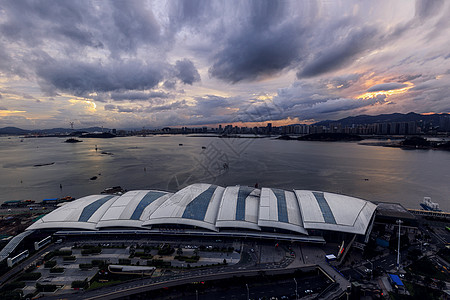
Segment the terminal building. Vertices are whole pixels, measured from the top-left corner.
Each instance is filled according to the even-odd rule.
[[[210,237],[248,238],[323,243],[334,237],[338,240],[344,235],[367,236],[373,223],[377,206],[371,202],[357,198],[325,192],[302,190],[285,190],[273,188],[257,188],[242,186],[233,186],[223,187],[215,185],[199,183],[190,185],[174,193],[154,190],[143,190],[129,191],[122,195],[92,195],[81,198],[66,204],[33,223],[26,231],[51,232],[61,236],[125,234],[199,236]]]

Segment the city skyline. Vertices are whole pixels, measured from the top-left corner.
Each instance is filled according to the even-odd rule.
[[[101,126],[123,128],[178,126],[201,126],[223,124],[264,124],[269,122],[276,126],[300,123],[310,124],[322,120],[365,114],[373,115],[394,112],[441,113],[450,112],[450,103],[447,92],[450,81],[450,55],[446,46],[450,41],[450,3],[442,1],[381,1],[376,3],[356,1],[316,2],[235,1],[155,1],[56,2],[0,1],[0,127],[14,126],[26,129],[64,127],[74,122],[75,127]]]

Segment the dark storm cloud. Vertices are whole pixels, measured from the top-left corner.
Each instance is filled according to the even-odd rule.
[[[293,35],[289,28],[278,28],[270,32],[252,33],[244,34],[230,40],[229,45],[215,57],[215,62],[209,70],[210,75],[228,82],[234,83],[245,80],[254,80],[280,71],[290,66],[292,61],[296,59],[301,38],[297,35]]]
[[[440,10],[445,2],[444,0],[416,0],[415,10],[416,16],[420,19],[427,19],[427,18],[435,16]]]
[[[185,84],[191,84],[200,81],[200,75],[191,60],[181,59],[173,65],[167,63],[166,54],[172,40],[169,33],[164,37],[164,30],[158,22],[150,6],[141,1],[107,1],[103,2],[83,1],[11,1],[7,0],[2,3],[0,19],[0,71],[28,78],[33,78],[40,84],[43,91],[49,94],[56,94],[61,91],[83,96],[93,92],[101,93],[115,91],[139,91],[151,89],[161,82],[166,82],[168,87],[175,87],[176,79]],[[165,94],[148,94],[149,98],[167,98]],[[96,100],[105,101],[101,94]],[[138,52],[145,49],[145,56]],[[128,100],[134,100],[131,96]]]
[[[156,86],[159,82],[163,80],[167,66],[163,64],[157,63],[150,65],[138,60],[123,62],[117,62],[113,64],[103,65],[99,63],[87,63],[75,61],[61,61],[43,62],[38,65],[37,69],[37,73],[43,82],[43,88],[47,91],[59,90],[69,92],[79,96],[86,96],[87,93],[94,92],[106,92],[118,90],[141,90],[150,89]]]
[[[288,111],[292,108],[297,105],[307,106],[315,104],[319,102],[327,101],[331,97],[333,97],[326,92],[326,87],[319,87],[313,84],[307,83],[302,81],[298,81],[293,83],[290,87],[279,89],[277,95],[273,99],[274,103],[284,111]]]
[[[383,84],[378,84],[371,87],[366,91],[369,92],[373,92],[384,91],[395,90],[407,87],[408,86],[407,84],[397,83],[381,83]]]
[[[375,97],[368,100],[362,99],[331,99],[325,102],[319,103],[306,110],[310,114],[306,117],[316,117],[322,114],[329,114],[344,111],[349,111],[360,108],[374,105],[383,103],[387,96],[383,95],[379,95]]]
[[[197,70],[192,62],[188,59],[183,59],[185,60],[178,60],[175,65],[176,74],[175,76],[185,84],[187,84],[191,85],[195,82],[201,81],[200,80],[200,76]]]
[[[195,99],[197,103],[197,106],[200,106],[204,108],[211,109],[215,108],[226,107],[232,105],[232,102],[230,98],[213,95],[206,95],[202,97],[196,97]]]
[[[284,2],[274,1],[251,1],[249,7],[244,7],[243,10],[246,15],[239,23],[241,27],[227,37],[223,48],[217,52],[213,59],[213,64],[209,70],[210,75],[228,82],[234,83],[245,80],[248,81],[259,79],[278,72],[290,66],[298,58],[303,35],[303,29],[299,27],[298,18],[284,18],[285,11]]]
[[[186,100],[177,101],[164,105],[160,105],[156,106],[152,105],[148,106],[132,106],[116,105],[108,104],[104,106],[104,109],[108,111],[115,111],[121,113],[138,113],[147,112],[145,113],[154,112],[159,112],[170,111],[187,108],[188,106]]]
[[[211,16],[213,1],[209,0],[191,0],[187,1],[169,1],[169,13],[170,23],[172,31],[177,31],[184,26],[188,26],[192,28],[195,28],[201,24],[207,23]]]
[[[188,107],[186,100],[180,100],[182,101],[177,101],[166,105],[156,106],[150,106],[146,108],[146,111],[149,112],[158,112],[162,111],[175,110],[184,108]]]
[[[13,71],[11,67],[12,66],[11,62],[11,58],[9,54],[4,50],[6,50],[4,45],[2,45],[2,42],[0,38],[0,71],[2,71],[6,73],[10,73]]]
[[[202,124],[237,121],[265,121],[299,117],[320,119],[335,114],[346,115],[376,106],[377,110],[391,101],[383,98],[353,99],[349,97],[364,93],[368,82],[389,82],[373,86],[368,91],[380,91],[402,88],[411,82],[415,85],[404,95],[393,96],[399,107],[407,107],[407,97],[421,104],[424,111],[428,102],[433,102],[432,108],[448,107],[448,79],[440,77],[448,70],[445,32],[449,25],[450,5],[444,1],[417,1],[416,10],[407,3],[385,1],[303,1],[241,0],[137,1],[3,0],[0,6],[0,75],[7,80],[1,84],[17,91],[13,94],[3,93],[2,103],[11,110],[19,110],[14,101],[21,99],[28,114],[36,107],[53,107],[49,112],[59,112],[59,119],[66,119],[73,109],[80,117],[85,105],[70,105],[66,102],[74,95],[102,103],[104,110],[97,113],[110,117],[108,111],[118,113],[108,121],[113,122],[139,117],[166,122],[184,122],[188,124]],[[53,103],[36,91],[36,84],[47,94],[57,96]],[[199,89],[189,87],[203,80],[206,71],[210,76]],[[39,105],[24,98],[27,94],[43,100]],[[92,109],[84,116],[91,119],[95,114]],[[274,95],[273,99],[256,95]],[[216,92],[224,97],[207,95]]]
[[[89,11],[90,5],[78,5],[82,2],[70,1],[23,1],[6,0],[2,2],[2,9],[6,12],[4,21],[0,26],[0,30],[3,36],[10,39],[22,42],[31,46],[36,46],[42,44],[47,33],[53,34],[58,34],[57,38],[64,37],[64,33],[70,33],[67,37],[76,36],[77,41],[87,45],[90,44],[88,35],[79,28],[80,23],[83,22],[83,16],[90,15]],[[63,28],[71,28],[73,29],[67,30]],[[47,31],[44,34],[43,30]]]
[[[104,105],[104,110],[107,111],[112,111],[116,109],[116,105],[109,104],[105,104],[107,105]]]
[[[406,75],[402,75],[394,77],[388,79],[389,81],[404,82],[412,81],[418,78],[422,77],[422,74],[409,75],[405,74]]]
[[[394,38],[391,34],[374,25],[366,25],[360,26],[361,20],[356,16],[344,15],[333,20],[322,20],[318,17],[321,11],[314,5],[306,5],[306,2],[252,1],[249,5],[241,7],[240,14],[241,18],[236,20],[236,24],[231,26],[235,29],[217,39],[218,49],[212,59],[213,63],[209,70],[209,75],[231,83],[259,80],[286,70],[297,69],[297,78],[303,78],[316,76],[341,69],[350,65],[369,50],[373,50],[382,41],[388,41]]]
[[[127,100],[131,101],[136,100],[148,100],[154,98],[162,98],[166,99],[170,97],[170,95],[171,94],[160,91],[145,92],[137,91],[127,91],[121,92],[115,91],[117,92],[111,92],[110,96],[111,100],[118,101],[122,101]]]
[[[116,0],[111,2],[113,5],[113,19],[117,30],[113,32],[120,35],[115,38],[118,42],[118,44],[121,49],[136,49],[140,43],[150,43],[157,42],[160,37],[160,27],[154,16],[153,12],[145,7],[147,5],[143,5],[142,1],[136,0]]]
[[[142,108],[140,107],[131,107],[117,106],[117,111],[120,113],[137,113],[142,112]]]
[[[354,84],[361,78],[362,74],[347,74],[349,75],[344,75],[323,80],[323,84],[327,87],[330,83],[333,88],[340,89],[344,89],[348,88]]]
[[[135,52],[140,45],[160,42],[160,28],[151,10],[147,9],[140,1],[113,1],[97,3],[92,1],[83,0],[79,1],[32,1],[28,0],[20,1],[3,1],[3,8],[7,13],[5,22],[0,26],[0,30],[5,37],[24,43],[30,46],[36,46],[44,44],[51,39],[61,45],[63,43],[67,52],[73,47],[83,47],[106,48],[113,56],[121,53]]]
[[[200,80],[200,77],[197,70],[192,62],[186,59],[182,61],[178,61],[176,65],[172,66],[163,62],[146,62],[138,59],[123,61],[112,61],[108,63],[89,63],[69,60],[65,61],[55,61],[50,59],[36,62],[36,72],[40,79],[40,83],[43,90],[50,94],[58,90],[72,93],[78,96],[85,96],[90,93],[95,92],[101,93],[108,92],[112,92],[111,99],[120,101],[125,100],[144,100],[152,98],[167,98],[171,95],[162,91],[144,92],[140,91],[154,88],[176,71],[176,77],[186,84],[192,84]],[[99,101],[106,101],[104,94],[95,98]]]
[[[170,90],[174,90],[176,87],[176,80],[167,80],[163,83],[163,87],[166,89]]]
[[[337,37],[329,36],[330,40],[329,45],[323,45],[319,51],[310,58],[306,64],[297,74],[297,78],[316,76],[331,71],[336,70],[347,65],[358,55],[369,48],[377,39],[377,29],[372,27],[368,27],[364,28],[352,28],[341,37]]]

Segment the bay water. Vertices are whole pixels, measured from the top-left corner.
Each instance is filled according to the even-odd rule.
[[[79,197],[99,193],[107,187],[120,186],[128,190],[145,189],[154,189],[174,192],[190,184],[198,182],[210,183],[223,186],[242,185],[288,189],[303,189],[338,193],[373,201],[398,202],[408,208],[418,208],[424,196],[432,197],[433,201],[438,202],[443,210],[450,211],[450,152],[430,150],[407,150],[377,146],[362,145],[356,142],[318,142],[277,140],[273,138],[227,138],[172,135],[157,135],[144,137],[134,136],[109,139],[81,138],[84,142],[74,144],[64,143],[65,138],[48,137],[38,138],[0,137],[0,201],[32,199],[39,203],[42,199],[68,196]]]

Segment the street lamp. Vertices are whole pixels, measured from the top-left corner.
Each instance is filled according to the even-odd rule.
[[[395,222],[399,225],[398,238],[398,243],[397,260],[397,271],[399,270],[400,266],[400,236],[401,224],[403,223],[400,219]]]
[[[371,264],[371,270],[370,274],[371,274],[370,280],[374,279],[373,278],[373,263],[371,261],[367,260],[367,262]]]
[[[298,300],[298,287],[296,279],[297,278],[293,278],[295,283],[295,290],[296,300]]]
[[[249,300],[249,289],[248,284],[246,284],[247,294],[247,300]]]

